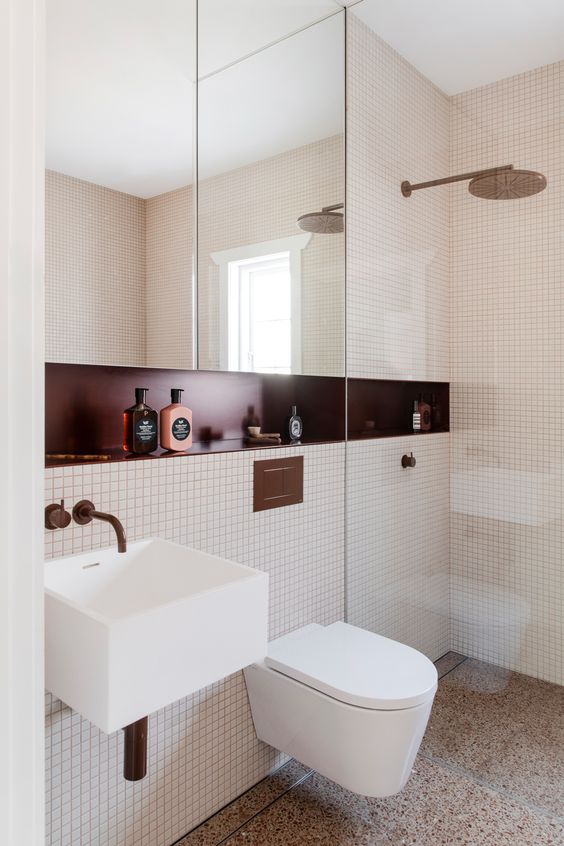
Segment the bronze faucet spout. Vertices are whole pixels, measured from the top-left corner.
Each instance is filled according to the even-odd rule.
[[[96,510],[92,510],[90,513],[90,517],[107,522],[112,526],[115,531],[117,539],[118,551],[120,553],[126,552],[126,538],[124,529],[122,524],[116,516],[106,513],[100,512]]]
[[[73,509],[73,518],[78,524],[83,525],[90,523],[93,519],[97,519],[109,523],[113,528],[116,534],[117,539],[118,553],[125,553],[127,548],[125,530],[120,520],[114,515],[107,513],[97,511],[93,503],[87,500],[82,500],[75,505]]]

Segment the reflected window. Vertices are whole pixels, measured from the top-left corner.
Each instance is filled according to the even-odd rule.
[[[212,258],[220,269],[220,310],[221,332],[220,365],[223,370],[289,374],[301,372],[301,254],[312,235],[306,234],[245,246],[212,254]]]
[[[287,252],[243,261],[230,262],[228,266],[229,284],[229,369],[273,373],[291,373],[292,333],[291,306],[292,293],[291,288],[290,255]]]

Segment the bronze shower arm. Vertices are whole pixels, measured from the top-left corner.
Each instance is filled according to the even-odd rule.
[[[401,191],[404,197],[409,197],[414,190],[462,181],[468,180],[494,173],[511,170],[514,168],[513,164],[501,166],[488,169],[480,170],[439,179],[429,181],[416,184],[412,184],[408,181],[401,182]]]

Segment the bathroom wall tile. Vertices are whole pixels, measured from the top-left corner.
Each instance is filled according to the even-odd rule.
[[[418,192],[406,200],[399,191],[402,180],[418,182],[449,174],[449,99],[353,14],[348,13],[347,146],[347,370],[349,376],[430,381],[448,381],[449,326],[449,189],[436,189]]]
[[[448,192],[421,192],[406,200],[399,191],[402,180],[421,181],[448,172],[449,99],[354,15],[348,14],[347,149],[347,372],[350,377],[432,381],[448,380],[449,211]],[[347,443],[347,540],[346,591],[349,622],[412,645],[435,660],[449,650],[449,546],[448,435],[429,435]],[[414,449],[418,467],[413,471],[401,469],[401,455]]]
[[[304,454],[304,503],[254,515],[252,508],[252,460],[265,457],[262,451],[188,457],[165,461],[55,468],[46,471],[46,504],[63,496],[69,505],[82,498],[91,498],[100,509],[115,513],[123,520],[130,542],[152,535],[200,548],[264,570],[270,574],[270,637],[275,637],[310,622],[328,623],[343,618],[344,564],[344,444],[296,448],[296,454]],[[136,846],[167,846],[257,782],[285,758],[256,739],[242,673],[238,673],[150,716],[148,777],[139,783],[126,783],[122,777],[122,731],[106,736],[47,692],[46,697],[47,788],[49,800],[47,806],[48,846],[79,843],[83,846],[111,846],[135,842]],[[74,524],[64,531],[46,532],[46,555],[52,558],[116,543],[109,526],[92,524],[81,528]],[[283,455],[284,450],[270,450],[269,458]]]
[[[143,199],[51,171],[46,171],[45,202],[45,294],[46,360],[71,363],[86,362],[102,364],[141,364],[145,361],[145,207]],[[119,326],[119,332],[108,332],[107,322],[108,314],[112,314],[112,324]]]
[[[347,447],[346,486],[347,510],[346,550],[347,618],[351,623],[413,646],[435,660],[449,650],[449,489],[449,434],[437,434],[348,442]],[[417,463],[414,469],[401,468],[401,456],[412,451]]]
[[[452,508],[451,531],[452,573],[452,649],[560,684],[564,681],[564,597],[561,556],[564,549],[564,449],[562,435],[562,386],[564,382],[564,252],[562,248],[564,135],[564,61],[458,95],[451,100],[451,173],[508,164],[543,172],[549,185],[541,194],[511,202],[488,202],[471,197],[465,184],[451,186],[451,388]]]

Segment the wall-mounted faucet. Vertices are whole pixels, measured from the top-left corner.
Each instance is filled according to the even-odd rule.
[[[81,500],[74,506],[72,515],[76,523],[80,525],[85,525],[96,519],[109,523],[114,529],[117,537],[118,553],[126,553],[126,537],[124,527],[117,517],[108,513],[97,511],[93,503],[87,500]]]

